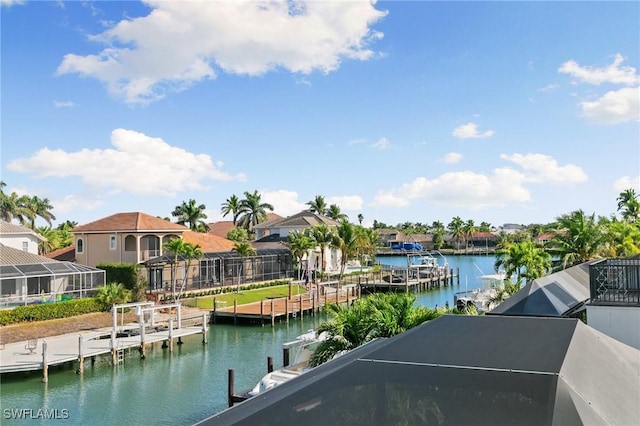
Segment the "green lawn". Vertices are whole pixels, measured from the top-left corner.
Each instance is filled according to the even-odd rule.
[[[233,306],[235,299],[238,305],[256,302],[267,299],[285,297],[289,296],[289,285],[282,286],[276,286],[262,289],[246,290],[239,293],[229,293],[213,296],[203,296],[196,299],[186,300],[185,304],[189,306],[196,306],[201,309],[213,309],[213,298],[215,297],[218,306]],[[307,290],[302,286],[292,285],[292,295],[295,296],[299,294],[308,294]]]

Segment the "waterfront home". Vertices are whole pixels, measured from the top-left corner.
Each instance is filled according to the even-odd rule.
[[[225,238],[227,237],[228,232],[236,227],[232,221],[220,221],[216,222],[208,223],[209,230],[208,233],[214,235]],[[267,221],[277,220],[282,218],[282,216],[268,212],[267,215]]]
[[[26,252],[34,254],[39,254],[39,244],[47,240],[46,239],[31,229],[5,221],[0,221],[0,243],[7,247],[9,247]]]
[[[173,238],[180,238],[190,228],[153,216],[139,212],[115,213],[114,214],[83,225],[78,226],[70,230],[74,237],[75,253],[76,260],[80,263],[91,266],[95,266],[101,263],[140,263],[152,258],[163,254],[163,244]]]
[[[471,424],[532,425],[603,424],[627,425],[636,424],[640,415],[638,378],[640,374],[640,352],[572,318],[553,318],[444,315],[391,338],[374,340],[260,395],[202,421],[197,425],[259,424],[263,425],[328,424],[386,425],[393,424],[416,425],[432,424],[461,425]]]
[[[28,304],[53,302],[70,298],[80,298],[92,295],[97,288],[105,284],[105,271],[72,262],[62,262],[0,244],[0,307],[5,308]]]
[[[273,243],[279,243],[286,244],[289,234],[293,232],[304,232],[305,230],[317,225],[324,224],[331,228],[337,227],[340,223],[325,216],[306,210],[284,218],[271,220],[258,224],[253,228],[256,234],[256,238],[252,245],[257,248],[264,248],[266,244],[273,245]],[[341,261],[342,255],[339,249],[327,245],[324,250],[324,258],[325,264],[322,270],[325,272],[336,272],[340,270]],[[320,247],[316,247],[313,251],[310,252],[306,261],[310,268],[316,270],[322,269],[320,263],[322,257]]]

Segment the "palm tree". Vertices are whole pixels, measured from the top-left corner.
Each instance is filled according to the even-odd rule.
[[[256,254],[256,250],[250,243],[246,242],[235,242],[233,250],[237,252],[241,256],[242,260],[240,267],[238,271],[238,277],[237,292],[239,293],[241,278],[244,268],[245,258]]]
[[[604,243],[601,253],[602,257],[608,257],[612,258],[619,257],[628,257],[636,255],[640,253],[640,227],[636,224],[618,220],[614,217],[610,221],[605,219],[601,221],[603,227],[606,229]]]
[[[603,231],[603,227],[596,222],[595,218],[595,214],[587,215],[581,209],[568,214],[562,215],[557,219],[557,229],[548,244],[551,251],[562,259],[562,269],[573,266],[587,261],[596,258],[601,247],[605,240],[605,235]]]
[[[29,209],[28,204],[30,199],[31,198],[25,195],[19,196],[15,191],[8,195],[3,192],[2,195],[0,209],[0,219],[10,223],[14,218],[18,220],[21,225],[24,225],[31,221],[34,217],[33,212]]]
[[[316,247],[317,243],[309,233],[302,232],[295,230],[288,234],[288,238],[287,245],[297,263],[299,272],[298,279],[302,279],[302,260],[307,253]]]
[[[360,262],[362,262],[366,259],[370,259],[374,257],[377,249],[379,245],[380,237],[379,233],[376,230],[359,226],[356,227],[357,249],[358,253]]]
[[[221,212],[224,218],[229,214],[232,214],[234,228],[236,226],[237,220],[240,210],[241,206],[240,199],[235,195],[230,196],[221,206]]]
[[[164,243],[163,248],[164,251],[173,254],[173,260],[171,264],[171,288],[172,296],[174,303],[176,300],[176,291],[177,269],[178,261],[181,256],[183,256],[186,250],[185,245],[185,241],[181,238],[173,238]]]
[[[362,213],[359,213],[357,217],[359,223],[361,226],[364,219],[364,217]]]
[[[325,199],[322,195],[316,195],[314,200],[310,201],[305,204],[309,206],[309,211],[311,212],[315,212],[321,215],[325,214],[328,208]]]
[[[112,282],[100,287],[96,290],[95,298],[102,307],[104,311],[110,310],[112,305],[120,303],[125,303],[131,300],[131,291],[126,289],[122,283],[118,283]]]
[[[201,249],[200,245],[189,242],[185,242],[183,246],[181,255],[186,261],[186,265],[184,273],[184,278],[183,283],[176,299],[177,300],[179,299],[182,292],[185,288],[187,284],[187,280],[189,276],[190,268],[192,261],[203,257],[203,253]]]
[[[52,220],[55,220],[55,217],[51,211],[53,207],[50,202],[47,198],[42,199],[36,196],[26,198],[26,207],[30,210],[31,214],[29,215],[30,225],[30,229],[35,229],[35,220],[37,216],[45,220],[50,227],[52,224]]]
[[[469,219],[463,226],[463,230],[466,243],[465,244],[465,251],[467,251],[468,247],[468,240],[477,232],[477,228],[473,220]]]
[[[523,278],[530,281],[545,275],[551,269],[551,256],[542,248],[535,245],[531,240],[510,244],[504,249],[498,250],[496,254],[496,260],[494,266],[497,272],[501,268],[503,268],[507,277],[511,277],[516,274],[516,282],[520,283]]]
[[[346,265],[349,259],[356,255],[357,255],[357,245],[358,241],[354,225],[345,220],[341,221],[336,230],[336,234],[334,238],[333,246],[340,249],[341,253],[341,264],[340,279],[342,279]]]
[[[208,216],[203,212],[207,207],[203,204],[198,205],[194,199],[189,199],[188,203],[183,201],[181,205],[175,207],[174,211],[172,212],[172,216],[179,218],[176,223],[187,226],[193,231],[200,232],[200,230],[208,231],[208,226],[204,221]]]
[[[41,226],[34,230],[46,240],[39,242],[38,247],[38,251],[40,255],[44,255],[50,253],[58,248],[58,244],[57,240],[58,236],[58,233],[56,229],[51,228],[51,226]]]
[[[240,200],[240,208],[238,212],[238,224],[249,231],[256,225],[267,220],[267,210],[272,211],[275,209],[271,204],[262,202],[261,197],[257,190],[252,193],[244,192],[245,199]]]
[[[445,228],[443,223],[439,221],[433,221],[430,228],[432,235],[434,248],[439,250],[444,244],[443,233],[444,235]]]
[[[464,238],[465,233],[464,232],[464,223],[460,217],[456,215],[452,220],[447,226],[448,229],[451,233],[452,238],[457,244],[457,248],[459,248],[460,243]]]
[[[57,229],[62,230],[66,230],[68,231],[78,226],[78,222],[77,221],[65,220],[64,222],[59,224],[57,227]]]
[[[335,233],[333,229],[329,227],[326,223],[322,223],[309,228],[309,234],[314,240],[320,249],[321,262],[321,266],[320,275],[324,272],[326,268],[325,257],[325,251],[327,247],[331,245],[335,237]]]
[[[331,204],[328,208],[325,213],[326,216],[336,221],[347,220],[348,220],[348,216],[346,214],[342,213],[339,206],[335,204]]]
[[[618,201],[617,210],[622,213],[622,218],[627,221],[632,223],[637,221],[640,217],[640,201],[638,200],[638,196],[633,188],[629,188],[621,192],[617,200]]]
[[[372,321],[374,324],[374,329],[370,336],[374,337],[390,337],[404,332],[426,321],[436,318],[441,315],[434,309],[414,306],[416,300],[416,296],[412,294],[396,293],[377,293],[370,296],[366,299],[372,308]]]

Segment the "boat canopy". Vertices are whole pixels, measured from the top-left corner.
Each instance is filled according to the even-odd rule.
[[[405,243],[400,243],[392,244],[391,248],[394,250],[415,251],[422,251],[424,247],[420,244],[416,242],[403,242]]]

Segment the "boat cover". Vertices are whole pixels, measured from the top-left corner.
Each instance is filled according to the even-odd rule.
[[[277,387],[202,421],[199,425],[393,425],[461,425],[465,424],[518,425],[636,424],[640,414],[638,378],[640,374],[640,351],[605,335],[572,318],[555,318],[445,315],[389,339],[376,340],[301,375]]]

